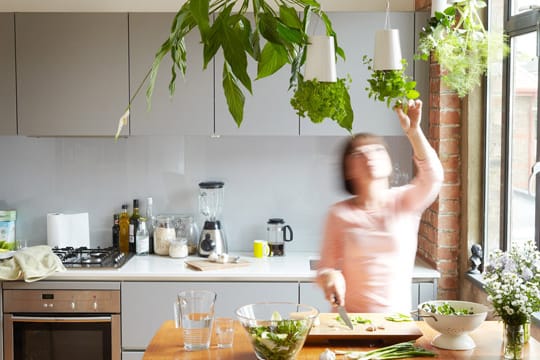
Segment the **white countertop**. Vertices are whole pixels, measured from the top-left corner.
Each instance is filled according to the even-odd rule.
[[[164,256],[153,255],[147,256],[134,256],[123,266],[118,269],[69,269],[65,272],[53,274],[45,280],[100,281],[259,281],[302,281],[309,282],[314,281],[316,272],[310,269],[309,259],[318,259],[318,253],[300,252],[291,252],[282,257],[272,257],[264,259],[255,258],[249,253],[231,253],[230,256],[240,255],[242,260],[250,262],[248,266],[208,271],[197,271],[186,265],[184,260],[201,260],[205,258],[195,257],[190,257],[183,259],[177,259]],[[423,261],[417,260],[414,271],[414,280],[419,281],[423,280],[438,279],[440,276],[439,272],[430,267]]]

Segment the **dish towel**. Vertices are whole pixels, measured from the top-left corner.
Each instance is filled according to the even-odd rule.
[[[53,253],[50,246],[44,245],[40,245],[22,249],[17,251],[12,258],[4,260],[0,262],[0,279],[5,280],[17,280],[24,279],[25,282],[34,282],[43,279],[56,272],[62,272],[66,270],[60,259]]]

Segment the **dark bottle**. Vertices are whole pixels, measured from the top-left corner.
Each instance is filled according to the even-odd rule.
[[[114,214],[113,218],[114,220],[112,228],[112,244],[113,248],[119,248],[120,240],[120,233],[119,218],[119,214]]]
[[[133,212],[130,218],[129,227],[129,252],[134,253],[136,253],[136,234],[138,229],[138,225],[140,220],[139,207],[139,203],[138,199],[134,199],[133,202]]]

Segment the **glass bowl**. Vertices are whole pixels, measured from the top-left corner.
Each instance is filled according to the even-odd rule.
[[[293,303],[279,302],[268,302],[244,305],[236,310],[236,315],[239,320],[250,337],[251,343],[257,358],[261,360],[279,359],[288,360],[295,359],[298,353],[302,348],[308,335],[314,320],[318,315],[319,311],[314,307],[307,305]]]
[[[487,306],[477,303],[465,301],[450,300],[427,301],[418,306],[418,315],[432,328],[440,333],[432,341],[432,345],[442,349],[459,350],[467,350],[472,349],[476,346],[473,340],[468,334],[478,328],[486,318],[488,310]],[[452,314],[452,308],[456,312]],[[440,313],[441,309],[443,313]]]

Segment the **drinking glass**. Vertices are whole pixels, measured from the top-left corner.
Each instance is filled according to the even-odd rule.
[[[216,334],[217,344],[217,348],[228,348],[232,347],[233,343],[234,333],[234,322],[232,318],[216,318],[214,321],[214,330]]]
[[[183,328],[184,342],[184,349],[188,351],[204,350],[209,348],[214,317],[214,308],[217,295],[214,291],[200,290],[187,290],[179,293],[174,307],[175,313],[176,326]]]

